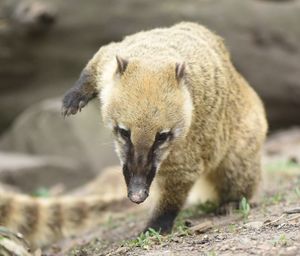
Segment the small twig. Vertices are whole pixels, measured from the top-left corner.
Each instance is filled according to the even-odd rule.
[[[288,214],[291,214],[300,213],[300,207],[296,208],[284,211],[284,213],[278,218],[272,221],[270,221],[264,224],[266,226],[271,225],[278,222],[279,221]],[[297,215],[287,220],[288,221],[292,221],[300,218],[300,214]]]
[[[282,219],[286,214],[282,214],[280,217],[272,221],[266,223],[263,225],[267,226],[275,223]]]
[[[288,221],[292,221],[300,218],[300,214],[297,215],[287,220]]]
[[[212,228],[213,227],[213,223],[210,221],[207,221],[203,222],[195,226],[189,228],[189,230],[193,232],[194,233],[203,233]]]
[[[284,211],[284,213],[289,214],[291,214],[300,213],[300,207],[298,207],[296,208]]]

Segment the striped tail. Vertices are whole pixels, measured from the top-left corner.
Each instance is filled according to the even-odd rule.
[[[50,244],[68,236],[75,235],[88,229],[103,221],[103,213],[109,208],[113,207],[121,201],[104,201],[98,196],[74,197],[75,196],[51,198],[34,198],[29,196],[16,194],[6,194],[0,193],[0,226],[4,226],[12,231],[21,233],[31,245],[34,248],[42,247]]]

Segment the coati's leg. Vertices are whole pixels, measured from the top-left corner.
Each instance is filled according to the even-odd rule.
[[[261,179],[261,171],[260,154],[258,153],[254,155],[252,154],[247,155],[243,154],[234,154],[232,151],[224,160],[216,171],[212,173],[209,177],[214,184],[216,184],[216,188],[219,195],[219,201],[221,207],[229,203],[233,203],[237,208],[240,200],[244,197],[248,199],[251,199],[255,192]]]
[[[66,93],[63,99],[63,105],[62,112],[63,116],[68,116],[72,114],[75,114],[83,108],[89,101],[97,96],[98,92],[92,77],[90,77],[89,72],[85,70],[83,70],[80,76],[80,77],[73,87],[68,91]]]
[[[97,96],[99,92],[98,84],[97,79],[100,74],[102,70],[103,60],[103,47],[98,51],[88,63],[81,73],[79,78],[73,87],[67,91],[63,99],[62,112],[63,116],[68,116],[72,114],[74,115],[79,111],[85,106],[86,106],[89,101]]]
[[[104,62],[107,57],[108,56],[104,57],[105,47],[101,47],[100,49],[93,57],[88,63],[81,73],[80,77],[75,84],[65,95],[63,100],[62,109],[62,115],[65,116],[74,115],[84,107],[89,101],[97,96],[99,92],[101,85],[97,81],[99,77],[101,77]],[[116,55],[117,68],[116,72],[123,73],[127,66],[127,61],[117,56]]]
[[[186,176],[186,174],[179,175],[181,174],[177,171],[172,175],[166,177],[162,177],[158,175],[157,179],[159,191],[158,192],[159,194],[154,208],[150,219],[145,229],[145,231],[152,227],[155,230],[159,231],[163,234],[170,233],[172,229],[174,221],[185,202],[187,198],[189,192],[195,180],[196,179],[185,181],[182,177]]]

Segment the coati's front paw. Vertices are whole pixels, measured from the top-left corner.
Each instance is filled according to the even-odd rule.
[[[66,93],[63,100],[62,110],[62,114],[64,117],[73,114],[73,115],[77,113],[79,111],[85,106],[86,106],[90,99],[88,96],[83,94],[80,90],[76,89],[72,89]]]
[[[143,229],[143,233],[146,233],[147,231],[154,230],[162,235],[166,235],[171,233],[172,232],[173,222],[170,226],[170,224],[162,223],[155,223],[151,224],[148,224],[144,230]]]
[[[155,218],[151,219],[144,230],[144,232],[149,231],[147,230],[152,229],[158,232],[163,235],[171,233],[173,226],[174,221],[177,215],[178,211],[169,211],[171,212],[167,212],[160,215]]]

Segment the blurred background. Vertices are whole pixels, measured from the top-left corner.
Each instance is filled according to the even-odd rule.
[[[300,161],[300,133],[298,128],[292,128],[300,124],[300,0],[294,0],[164,0],[50,0],[0,0],[0,180],[9,185],[15,185],[25,192],[35,191],[40,187],[50,187],[62,180],[64,189],[68,190],[91,179],[106,166],[118,163],[108,131],[102,127],[100,115],[96,101],[89,104],[82,113],[65,120],[60,116],[61,99],[64,93],[77,79],[81,70],[94,53],[103,45],[111,41],[121,40],[127,34],[162,26],[168,26],[181,21],[194,21],[202,24],[224,37],[236,67],[246,78],[262,98],[265,104],[270,127],[270,133],[274,133],[267,145],[267,151],[272,156],[280,152],[294,162]]]

